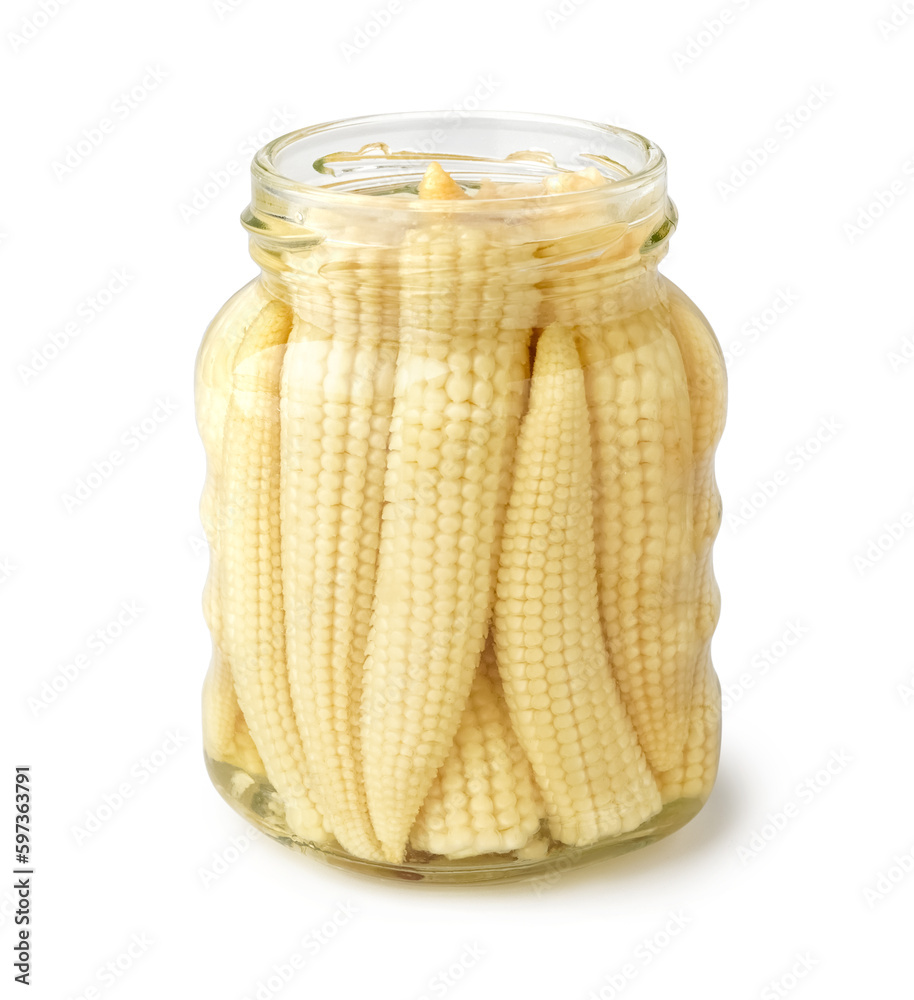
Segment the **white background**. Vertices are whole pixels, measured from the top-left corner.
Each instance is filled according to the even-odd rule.
[[[0,600],[4,623],[0,872],[13,869],[13,765],[32,765],[34,798],[34,996],[127,998],[276,996],[343,997],[770,997],[902,996],[910,979],[914,844],[910,765],[914,743],[912,384],[911,227],[914,222],[914,2],[893,12],[891,2],[666,0],[650,3],[399,0],[384,31],[358,34],[385,1],[317,4],[286,0],[162,0],[154,4],[70,0],[49,18],[34,0],[8,0],[2,13],[3,172],[0,255],[5,314],[0,390],[5,445]],[[632,856],[531,887],[441,889],[373,883],[327,869],[260,838],[238,853],[246,827],[210,787],[200,753],[199,692],[209,653],[199,601],[207,564],[196,513],[204,466],[191,408],[193,357],[209,317],[254,272],[237,215],[247,202],[250,152],[278,132],[351,114],[474,105],[560,113],[633,126],[664,147],[681,222],[663,269],[705,309],[731,358],[730,411],[717,465],[727,516],[715,553],[724,606],[713,654],[726,692],[723,758],[718,786],[704,812],[676,836]],[[11,874],[0,876],[0,989],[12,984]],[[85,501],[67,511],[63,497],[116,447],[126,459]],[[89,638],[131,600],[141,609],[109,646]],[[130,797],[88,838],[78,832],[123,783]],[[65,172],[67,152],[106,117],[114,128]],[[148,941],[117,978],[98,971],[126,950],[134,934]],[[272,979],[309,935],[303,967],[288,984]],[[151,774],[149,756],[176,731],[182,745]],[[101,310],[93,300],[119,270],[130,280]],[[185,208],[212,177],[225,182],[192,217]],[[33,357],[56,338],[65,345],[40,373]],[[467,967],[461,983],[438,978],[463,955]],[[61,690],[50,706],[32,703],[55,677]],[[130,427],[150,417],[156,430],[140,443]],[[64,685],[60,671],[82,654],[82,669]],[[337,934],[320,945],[321,925],[336,918]],[[672,913],[684,927],[666,939]],[[809,973],[790,978],[802,955]]]

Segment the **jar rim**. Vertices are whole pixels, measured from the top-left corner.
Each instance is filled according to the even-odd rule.
[[[665,173],[666,159],[661,147],[641,134],[618,126],[564,116],[523,112],[485,111],[412,111],[345,118],[309,126],[281,135],[258,150],[251,163],[255,200],[259,189],[275,204],[277,198],[289,205],[385,209],[398,210],[411,209],[471,212],[484,208],[490,211],[513,211],[533,204],[542,206],[545,198],[553,208],[597,202],[659,181]],[[320,151],[317,139],[364,135],[377,131],[374,144],[384,142],[384,135],[457,120],[449,133],[443,133],[449,142],[456,135],[458,147],[475,131],[504,132],[504,139],[517,132],[518,136],[565,137],[565,142],[579,136],[583,148],[576,170],[593,165],[607,181],[597,186],[555,193],[461,199],[421,203],[332,186],[332,173],[327,184],[316,183],[329,156],[339,155],[326,148]],[[413,153],[417,162],[452,161],[454,154],[417,149],[403,151]],[[493,158],[460,156],[456,159],[477,160],[480,167],[506,161]],[[512,165],[535,165],[536,158],[512,158]],[[587,151],[583,141],[588,135],[602,153]],[[542,158],[538,180],[554,169]],[[314,177],[292,176],[296,171],[301,175],[303,162]],[[575,168],[555,166],[555,173]],[[364,152],[369,142],[351,156]],[[253,214],[254,204],[245,215]],[[542,156],[553,155],[549,149]]]

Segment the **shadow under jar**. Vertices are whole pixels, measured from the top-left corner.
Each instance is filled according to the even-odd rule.
[[[260,275],[224,305],[206,332],[195,371],[197,416],[209,463],[201,510],[212,562],[204,602],[214,652],[204,689],[204,745],[211,779],[230,805],[269,835],[331,864],[377,876],[452,883],[527,879],[625,852],[670,834],[697,813],[712,790],[720,746],[720,688],[708,654],[720,607],[710,556],[721,515],[712,462],[725,417],[725,373],[718,343],[699,309],[657,270],[677,218],[666,191],[665,159],[654,143],[623,129],[557,117],[482,113],[448,126],[440,115],[406,114],[356,119],[304,129],[270,143],[253,159],[253,201],[242,217]]]

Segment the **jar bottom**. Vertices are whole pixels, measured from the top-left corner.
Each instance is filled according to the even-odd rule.
[[[273,786],[262,776],[254,776],[235,766],[204,754],[207,770],[213,783],[226,802],[256,828],[280,843],[331,866],[361,875],[392,880],[438,884],[494,884],[538,880],[549,883],[567,871],[626,854],[660,840],[684,826],[701,810],[707,798],[680,798],[665,804],[661,811],[633,831],[581,848],[573,847],[552,841],[544,824],[541,834],[542,851],[534,858],[523,856],[525,850],[477,856],[456,860],[409,849],[403,864],[392,864],[361,859],[334,845],[314,845],[295,836],[286,825],[282,803]]]

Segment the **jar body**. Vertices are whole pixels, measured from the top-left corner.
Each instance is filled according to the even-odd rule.
[[[226,305],[208,329],[197,363],[197,412],[209,464],[201,511],[212,555],[204,607],[215,647],[203,694],[207,767],[224,798],[266,833],[341,867],[394,878],[454,882],[528,878],[629,850],[670,833],[699,811],[714,783],[720,744],[720,689],[708,655],[719,606],[710,555],[721,514],[712,463],[726,408],[723,360],[711,329],[689,299],[657,273],[663,244],[638,232],[634,253],[619,251],[620,230],[588,229],[590,244],[560,215],[545,227],[422,213],[392,226],[372,220],[335,238],[276,240],[255,257],[265,270]]]

